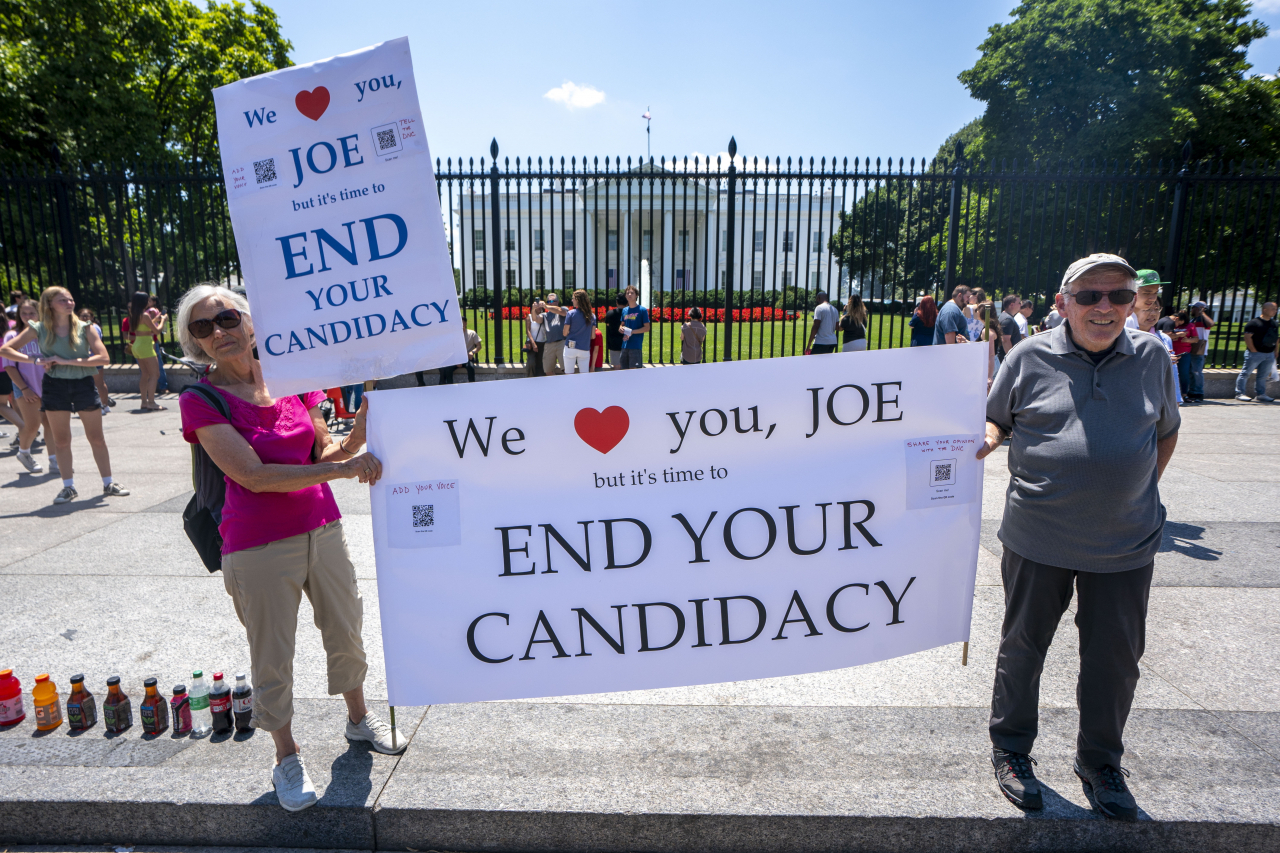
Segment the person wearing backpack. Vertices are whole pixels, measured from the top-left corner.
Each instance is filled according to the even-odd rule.
[[[352,430],[340,441],[332,440],[319,406],[324,394],[319,391],[276,399],[267,390],[254,350],[253,326],[246,298],[218,284],[206,283],[191,288],[178,307],[178,336],[188,359],[213,366],[202,379],[179,395],[184,438],[196,445],[224,476],[225,494],[217,495],[216,478],[203,477],[197,464],[197,494],[184,520],[195,510],[213,515],[222,540],[220,567],[237,615],[246,629],[255,684],[253,726],[271,732],[277,755],[272,777],[281,806],[296,812],[316,803],[316,794],[292,734],[294,645],[298,611],[303,592],[310,599],[326,650],[329,693],[344,695],[348,712],[346,738],[370,742],[379,753],[396,754],[406,747],[402,739],[393,744],[392,729],[367,709],[362,686],[368,669],[362,642],[363,604],[329,480],[354,478],[371,485],[382,476],[381,462],[362,448],[369,400],[362,401]]]

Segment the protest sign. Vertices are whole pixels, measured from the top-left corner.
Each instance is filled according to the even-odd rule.
[[[280,396],[466,362],[464,336],[433,171],[416,92],[408,41],[404,37],[347,54],[238,81],[214,90],[220,146],[229,206],[265,381],[273,395]]]
[[[838,354],[371,393],[370,450],[383,461],[384,477],[370,492],[389,702],[410,705],[537,697],[697,684],[811,672],[872,662],[968,639],[981,516],[981,464],[973,459],[984,430],[986,349],[962,346]]]

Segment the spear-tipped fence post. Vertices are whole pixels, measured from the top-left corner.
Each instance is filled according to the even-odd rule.
[[[725,284],[724,288],[723,349],[722,361],[732,361],[733,303],[734,277],[734,253],[736,230],[736,168],[735,159],[737,148],[736,139],[731,137],[728,144],[729,163],[727,184],[728,206],[726,243]]]
[[[1176,177],[1165,266],[1163,273],[1166,282],[1162,290],[1162,304],[1172,309],[1176,308],[1175,297],[1178,286],[1178,270],[1190,180],[1190,171],[1189,166],[1192,154],[1191,142],[1187,140],[1182,149],[1182,166]]]
[[[490,195],[491,213],[492,244],[493,291],[491,304],[494,318],[493,345],[493,363],[499,366],[505,362],[504,332],[505,332],[503,315],[505,282],[502,267],[502,255],[503,241],[501,214],[499,205],[500,187],[500,174],[497,162],[499,148],[495,137],[491,143],[490,150],[492,161],[490,176],[491,191]]]
[[[949,298],[955,286],[955,276],[958,259],[958,243],[961,207],[964,154],[963,142],[957,142],[955,148],[956,163],[953,172],[949,210],[949,226],[946,259],[945,280],[943,299]]]

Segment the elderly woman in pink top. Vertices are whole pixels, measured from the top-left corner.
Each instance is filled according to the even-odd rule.
[[[351,432],[339,442],[331,438],[319,406],[322,392],[274,398],[265,386],[259,362],[253,357],[254,331],[246,299],[216,284],[200,284],[186,293],[178,309],[178,334],[187,357],[213,366],[202,381],[225,401],[229,419],[199,391],[187,390],[179,398],[185,439],[201,446],[226,477],[226,495],[220,523],[224,583],[247,634],[255,686],[253,726],[270,731],[277,751],[273,779],[281,806],[293,812],[313,805],[317,798],[292,734],[292,672],[297,615],[303,592],[310,599],[326,652],[329,694],[343,694],[348,710],[346,738],[370,742],[380,752],[391,754],[404,750],[403,739],[394,744],[391,729],[366,708],[363,687],[367,669],[362,640],[362,602],[329,480],[356,478],[371,485],[382,475],[379,459],[362,452],[368,400],[361,405]]]

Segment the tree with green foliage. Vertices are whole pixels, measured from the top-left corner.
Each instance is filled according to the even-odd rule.
[[[282,37],[276,13],[262,3],[210,2],[203,10],[189,0],[0,0],[0,163],[51,166],[66,162],[109,163],[137,160],[197,162],[217,161],[217,139],[212,90],[222,85],[290,65],[291,43]]]
[[[1248,76],[1247,47],[1267,35],[1267,26],[1249,17],[1249,0],[1025,0],[1012,12],[1013,22],[991,26],[977,63],[958,78],[986,108],[978,127],[971,129],[970,153],[978,160],[1083,158],[1093,160],[1176,159],[1186,139],[1197,153],[1229,159],[1280,157],[1280,81]]]

